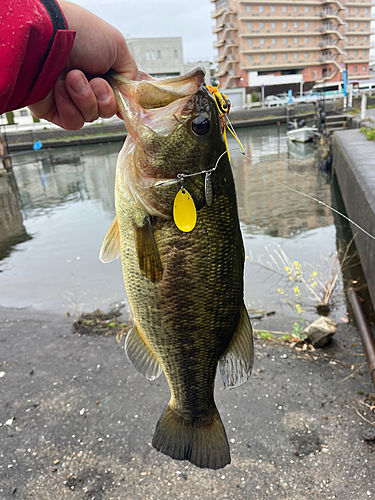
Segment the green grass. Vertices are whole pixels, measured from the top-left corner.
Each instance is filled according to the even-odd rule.
[[[360,132],[364,133],[366,136],[368,140],[375,140],[375,130],[374,128],[362,127],[360,130]]]

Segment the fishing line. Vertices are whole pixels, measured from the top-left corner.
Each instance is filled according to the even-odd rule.
[[[375,237],[360,226],[355,222],[345,215],[336,209],[330,206],[322,201],[315,198],[307,194],[290,187],[276,180],[265,174],[262,170],[261,165],[269,160],[261,160],[258,167],[260,172],[261,172],[262,176],[283,187],[284,188],[308,198],[324,206],[333,211],[350,222],[356,227],[368,236],[374,240],[375,240]]]

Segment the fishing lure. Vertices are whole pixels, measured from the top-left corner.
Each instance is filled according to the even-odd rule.
[[[219,85],[215,86],[206,85],[207,90],[212,94],[214,98],[219,111],[219,115],[221,119],[222,127],[222,132],[227,151],[228,147],[226,129],[231,133],[238,143],[243,153],[244,152],[244,148],[233,127],[229,119],[228,115],[231,108],[231,104],[229,98],[223,93],[219,92]],[[228,151],[228,158],[230,162],[230,155]]]

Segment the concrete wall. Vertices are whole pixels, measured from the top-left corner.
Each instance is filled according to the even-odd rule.
[[[370,141],[358,130],[346,130],[335,133],[332,146],[333,160],[333,168],[338,180],[339,185],[348,217],[361,226],[369,233],[375,236],[375,141]],[[355,238],[357,248],[373,305],[375,305],[375,241],[351,224],[352,231]]]

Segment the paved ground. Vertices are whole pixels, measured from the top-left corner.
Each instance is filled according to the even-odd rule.
[[[150,444],[155,424],[169,398],[169,391],[164,377],[150,383],[136,373],[114,338],[80,336],[72,333],[72,319],[28,310],[0,309],[0,499],[75,500],[100,500],[229,499],[358,500],[374,498],[375,443],[363,440],[363,430],[371,427],[356,412],[374,422],[374,416],[364,404],[367,393],[373,392],[366,364],[358,370],[364,358],[356,328],[342,323],[330,348],[312,353],[298,352],[285,344],[261,340],[256,342],[256,362],[252,379],[241,387],[228,392],[222,389],[221,382],[217,380],[216,400],[231,443],[232,464],[220,471],[200,470],[186,462],[176,462],[155,451]],[[281,329],[275,317],[264,327]]]

